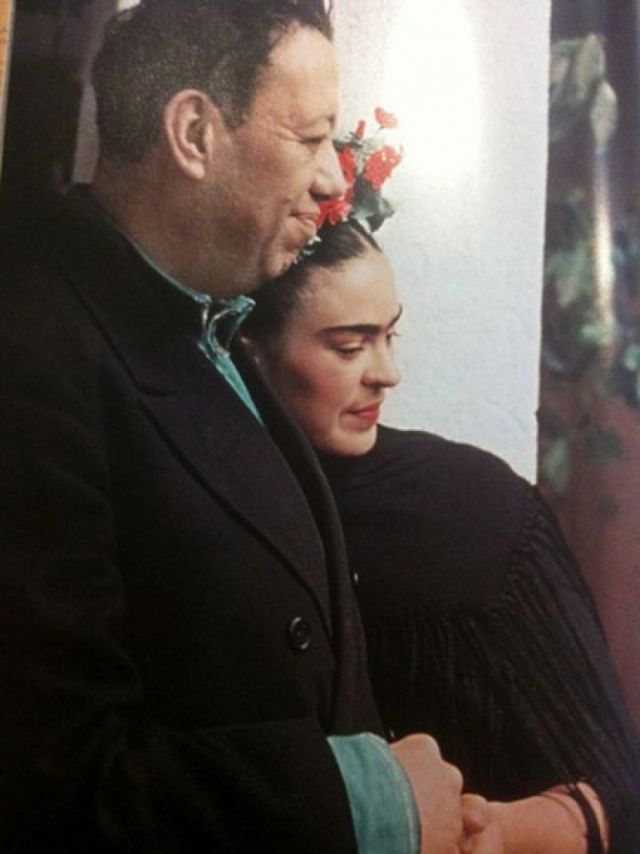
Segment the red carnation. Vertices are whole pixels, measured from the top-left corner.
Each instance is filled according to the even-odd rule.
[[[317,219],[317,226],[319,230],[328,221],[332,226],[346,219],[351,211],[352,206],[346,195],[331,200],[319,202],[320,212]]]
[[[380,189],[382,185],[387,179],[395,168],[402,160],[402,154],[390,146],[386,146],[376,151],[367,159],[363,174],[365,179],[367,179],[376,190]]]
[[[359,140],[363,139],[365,133],[366,127],[366,123],[364,120],[360,120],[353,134],[354,137]]]
[[[343,175],[348,185],[352,185],[355,180],[356,174],[356,159],[352,149],[348,145],[339,152],[338,156],[342,170]]]
[[[375,117],[380,127],[390,129],[397,128],[398,122],[395,116],[391,113],[379,107],[374,110]]]

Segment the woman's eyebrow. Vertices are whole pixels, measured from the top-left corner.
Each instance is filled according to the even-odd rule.
[[[392,320],[385,326],[377,324],[364,323],[348,324],[329,327],[325,328],[322,332],[329,335],[333,334],[348,333],[362,335],[375,335],[382,332],[386,332],[393,328],[400,318],[403,311],[403,306],[401,305],[398,311]]]

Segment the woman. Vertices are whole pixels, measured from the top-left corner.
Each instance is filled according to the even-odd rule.
[[[388,263],[371,236],[352,220],[324,228],[316,250],[273,285],[263,288],[245,328],[245,343],[316,449],[338,503],[368,639],[371,677],[380,710],[391,739],[416,731],[427,731],[438,739],[444,756],[462,769],[468,789],[492,798],[492,833],[498,833],[505,851],[640,851],[637,747],[625,714],[593,603],[558,529],[538,492],[491,454],[426,433],[399,431],[377,425],[386,392],[399,381],[393,355],[393,339],[401,312]]]

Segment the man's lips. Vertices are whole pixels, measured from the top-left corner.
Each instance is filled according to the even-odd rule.
[[[316,235],[317,227],[317,223],[319,212],[300,212],[294,214],[295,219],[300,223],[308,234],[310,238]]]

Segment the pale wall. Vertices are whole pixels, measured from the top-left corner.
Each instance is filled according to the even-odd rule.
[[[343,70],[342,129],[349,128],[379,105],[400,114],[406,159],[397,172],[390,190],[399,212],[379,233],[395,268],[406,315],[398,347],[405,381],[392,395],[384,420],[398,426],[424,428],[495,451],[529,479],[535,476],[541,283],[546,158],[546,104],[550,0],[395,0],[336,0],[336,37]],[[405,82],[398,62],[389,58],[399,32]]]

